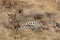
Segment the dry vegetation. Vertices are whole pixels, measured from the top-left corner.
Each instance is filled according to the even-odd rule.
[[[0,0],[0,40],[60,40],[60,18],[59,20],[60,16],[60,0]],[[40,25],[40,26],[37,25],[41,24]],[[36,21],[38,22],[33,22]]]

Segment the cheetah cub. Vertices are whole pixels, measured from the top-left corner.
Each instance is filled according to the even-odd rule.
[[[19,23],[16,19],[16,14],[8,14],[9,18],[9,27],[13,29],[15,29],[19,27]]]

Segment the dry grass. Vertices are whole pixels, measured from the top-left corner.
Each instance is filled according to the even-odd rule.
[[[55,24],[55,21],[56,23],[60,23],[60,19],[59,18],[60,18],[60,12],[59,11],[60,11],[60,5],[59,4],[60,4],[60,0],[0,0],[0,40],[60,40],[59,36],[60,37],[60,28],[57,28],[57,29],[53,28],[53,25]],[[21,30],[21,29],[19,29],[20,28],[20,26],[18,26],[19,25],[19,22],[26,22],[30,20],[34,20],[34,16],[33,15],[35,15],[35,14],[42,14],[42,18],[41,19],[39,19],[43,23],[49,27],[50,27],[50,30],[44,30],[44,29],[39,28],[35,30],[31,30],[29,28],[26,28],[27,29]],[[11,23],[11,19],[13,21],[15,20],[15,22],[13,22]],[[12,16],[13,13],[15,15],[16,14],[16,16]],[[47,13],[51,13],[49,14],[50,16],[47,15]],[[18,24],[17,25],[15,25],[17,21]],[[10,16],[8,14],[11,14]],[[10,19],[9,17],[11,17]],[[37,19],[37,17],[35,17]],[[38,16],[41,17],[41,16]],[[15,17],[17,17],[15,18]],[[18,20],[16,21],[16,20]],[[10,27],[10,26],[12,26]],[[51,14],[51,15],[50,14]],[[52,14],[53,14],[53,15]],[[51,15],[52,15],[52,16]],[[12,17],[11,16],[12,16]],[[51,16],[51,17],[50,16]],[[54,22],[54,23],[53,22]],[[12,24],[12,25],[11,25]],[[18,27],[17,26],[18,26]],[[58,26],[57,27],[58,27]]]

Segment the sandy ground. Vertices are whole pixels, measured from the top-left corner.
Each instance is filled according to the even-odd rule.
[[[0,40],[60,40],[60,0],[0,0]],[[41,23],[45,24],[41,26],[42,28],[39,27],[38,29],[36,25],[36,28],[32,27],[34,29],[29,29],[28,27],[26,28],[23,27],[27,26],[23,24],[22,26],[19,24],[23,23],[27,23],[27,25],[29,21],[30,21],[33,20],[34,21],[35,20],[39,21],[37,20],[41,21]],[[46,28],[45,26],[49,27],[51,29]]]

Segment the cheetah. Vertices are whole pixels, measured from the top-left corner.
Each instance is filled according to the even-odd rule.
[[[16,14],[8,14],[9,18],[9,27],[15,29],[19,27],[19,23],[16,19]]]

